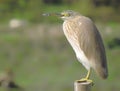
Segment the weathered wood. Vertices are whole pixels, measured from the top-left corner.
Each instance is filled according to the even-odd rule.
[[[74,91],[91,91],[91,88],[93,84],[92,82],[79,82],[75,81],[74,84]]]

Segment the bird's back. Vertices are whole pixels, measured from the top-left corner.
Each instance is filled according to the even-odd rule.
[[[89,18],[82,16],[78,16],[73,19],[69,20],[67,20],[65,21],[63,27],[64,27],[63,29],[66,36],[68,40],[72,46],[77,56],[77,58],[80,54],[77,53],[82,50],[87,59],[85,60],[83,60],[80,62],[84,61],[88,61],[90,65],[90,67],[92,67],[100,77],[105,78],[107,78],[108,75],[107,64],[105,51],[102,39],[99,33],[99,32],[94,24]],[[80,58],[77,59],[81,59],[81,55],[80,57]],[[77,51],[77,52],[75,51],[76,49]]]

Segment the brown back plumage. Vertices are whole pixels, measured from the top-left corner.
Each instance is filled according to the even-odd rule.
[[[78,40],[79,40],[79,44],[80,48],[81,48],[88,59],[91,66],[96,72],[100,77],[104,79],[107,78],[108,75],[107,64],[105,51],[102,39],[99,33],[99,32],[94,24],[89,18],[82,16],[78,16],[74,17],[72,20],[72,18],[68,20],[67,19],[67,23],[70,23],[67,25],[75,26],[70,28],[72,28],[71,30],[71,34],[72,34],[74,30],[74,35],[75,33]],[[69,32],[70,34],[70,31]]]
[[[79,27],[80,31],[82,31],[81,34],[79,34],[80,41],[83,41],[82,45],[81,43],[80,46],[84,51],[85,55],[89,58],[87,59],[90,60],[91,66],[96,72],[100,77],[104,79],[107,78],[108,74],[107,64],[105,50],[102,39],[99,32],[94,24],[89,18],[81,16],[81,17],[83,17],[78,20],[83,23],[83,25]],[[82,28],[83,30],[80,29]],[[81,36],[82,35],[84,36]]]

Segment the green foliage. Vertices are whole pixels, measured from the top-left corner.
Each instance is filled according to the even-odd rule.
[[[96,20],[111,21],[120,21],[119,16],[120,15],[119,10],[119,6],[117,9],[112,6],[104,6],[96,7],[93,2],[92,0],[79,0],[81,1],[74,0],[76,1],[68,0],[64,0],[59,4],[55,4],[49,3],[51,4],[43,3],[43,0],[12,0],[4,0],[6,1],[1,0],[0,3],[0,8],[1,14],[0,12],[0,17],[2,24],[5,20],[6,22],[12,18],[25,19],[29,21],[30,22],[38,23],[39,22],[49,22],[47,21],[55,22],[59,22],[53,17],[51,17],[48,19],[42,17],[42,13],[47,12],[60,12],[67,9],[70,9],[78,11],[82,14],[90,17]]]

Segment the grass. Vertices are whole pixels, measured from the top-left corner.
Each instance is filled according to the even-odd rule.
[[[41,25],[43,24],[39,25],[29,26],[24,29],[24,28],[10,30],[10,29],[6,27],[2,27],[2,30],[0,34],[0,64],[0,71],[2,71],[7,68],[12,68],[15,74],[15,81],[24,88],[25,88],[25,91],[73,91],[73,82],[76,80],[81,78],[85,76],[87,72],[84,68],[77,60],[73,51],[71,47],[68,43],[66,39],[61,30],[60,24],[58,25]],[[97,25],[104,40],[105,45],[107,53],[109,72],[109,76],[108,80],[101,80],[93,71],[92,74],[91,79],[93,79],[95,84],[92,91],[117,91],[120,89],[119,84],[120,86],[119,80],[120,74],[118,71],[120,67],[119,64],[120,64],[119,59],[120,61],[119,53],[120,55],[120,47],[115,48],[111,50],[107,48],[107,42],[113,38],[119,35],[119,24],[106,24],[98,23]],[[109,34],[107,34],[107,26],[112,32]]]

